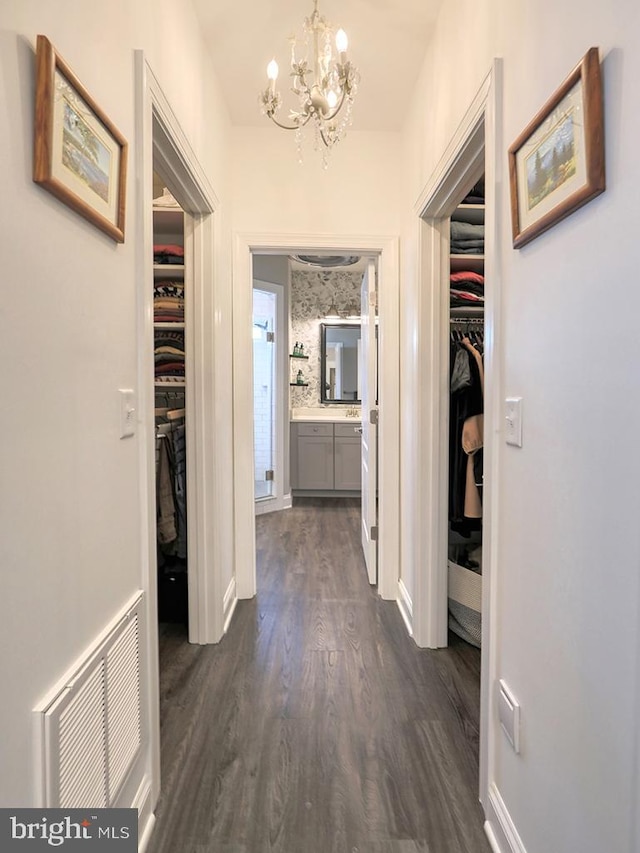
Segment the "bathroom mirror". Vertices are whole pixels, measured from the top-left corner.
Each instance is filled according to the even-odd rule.
[[[320,401],[324,403],[350,403],[359,402],[361,398],[359,370],[361,339],[360,323],[329,324],[323,323],[321,327],[321,388]]]

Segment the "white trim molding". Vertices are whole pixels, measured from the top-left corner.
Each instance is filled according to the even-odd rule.
[[[154,163],[161,171],[170,189],[187,213],[186,237],[193,268],[190,344],[193,348],[189,379],[196,393],[187,395],[188,486],[191,518],[196,519],[189,532],[190,586],[190,641],[201,643],[218,642],[223,632],[223,606],[221,561],[217,532],[225,523],[231,525],[229,506],[216,473],[224,447],[214,428],[216,411],[214,383],[206,366],[225,356],[216,351],[216,333],[218,289],[213,260],[217,225],[214,213],[220,203],[143,52],[135,50],[136,184],[135,234],[138,280],[136,330],[138,343],[138,422],[141,541],[140,562],[140,585],[146,591],[147,611],[144,643],[145,669],[145,729],[149,751],[150,809],[154,810],[160,791],[160,750],[156,532],[155,513],[155,398],[153,344],[153,232],[152,211]],[[152,826],[152,817],[145,828],[145,845],[147,828]]]
[[[226,633],[230,624],[238,599],[236,593],[236,580],[233,576],[224,595],[223,605],[224,621],[224,633]]]
[[[285,255],[318,250],[338,254],[348,252],[377,257],[379,281],[379,398],[380,408],[379,441],[384,450],[379,450],[379,560],[378,591],[383,598],[393,600],[397,597],[398,582],[400,514],[399,487],[399,253],[397,237],[360,235],[248,234],[235,234],[233,267],[234,415],[235,529],[234,533],[237,594],[239,598],[250,598],[256,593],[252,374],[247,368],[246,352],[250,342],[252,307],[252,253]]]
[[[152,809],[151,794],[152,787],[150,777],[145,775],[137,792],[132,806],[138,810],[138,825],[139,829],[138,846],[139,853],[144,853],[147,847],[155,825],[155,815]]]
[[[516,828],[496,785],[492,782],[489,787],[488,800],[490,806],[485,825],[485,832],[495,853],[526,853],[525,847],[518,833]]]
[[[399,579],[398,584],[398,590],[397,605],[408,632],[410,636],[413,636],[413,602],[410,594],[402,579]]]
[[[189,640],[195,643],[216,643],[223,634],[223,593],[221,587],[220,531],[231,519],[218,474],[225,448],[214,426],[216,419],[216,389],[210,365],[226,357],[215,349],[220,335],[214,334],[217,321],[219,291],[214,259],[217,226],[215,214],[219,201],[143,53],[137,50],[136,59],[139,99],[138,110],[139,118],[138,173],[140,177],[139,210],[140,281],[142,285],[139,301],[140,370],[139,378],[142,419],[140,434],[145,465],[143,502],[147,528],[144,588],[155,590],[155,481],[153,348],[146,343],[153,340],[152,279],[152,171],[157,169],[185,212],[185,250],[190,263],[188,272],[190,291],[186,315],[188,348],[186,409],[187,447],[187,480],[189,512],[188,548],[189,552]]]
[[[505,163],[497,141],[501,139],[502,91],[502,61],[496,58],[440,161],[415,203],[419,248],[418,352],[423,354],[419,369],[421,380],[417,393],[417,435],[421,437],[415,450],[418,475],[414,499],[417,516],[416,571],[414,590],[414,637],[418,645],[434,648],[447,645],[447,495],[448,421],[448,314],[449,245],[448,218],[473,183],[484,173],[486,192],[485,233],[485,426],[484,464],[486,473],[483,506],[483,568],[480,769],[480,800],[486,810],[488,806],[488,787],[494,771],[492,745],[495,740],[497,726],[490,686],[496,681],[496,628],[492,615],[496,613],[498,498],[499,471],[495,437],[499,432],[502,364],[499,354],[501,313],[500,236],[502,184]]]

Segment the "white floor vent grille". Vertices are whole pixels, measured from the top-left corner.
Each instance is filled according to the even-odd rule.
[[[63,687],[40,709],[45,790],[43,806],[70,808],[108,807],[114,805],[120,789],[141,746],[141,725],[140,624],[142,592],[124,614],[118,618],[115,625],[89,651],[81,664],[65,679]]]

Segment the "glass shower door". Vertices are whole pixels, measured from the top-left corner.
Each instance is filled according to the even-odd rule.
[[[253,292],[253,365],[254,387],[254,466],[255,500],[263,500],[274,496],[274,491],[276,400],[276,378],[275,333],[277,302],[276,294],[254,287]]]

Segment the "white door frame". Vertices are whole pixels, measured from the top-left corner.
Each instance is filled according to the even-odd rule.
[[[148,701],[147,736],[150,752],[151,778],[150,806],[153,810],[160,791],[159,695],[155,495],[155,397],[153,339],[153,236],[152,227],[153,161],[159,162],[169,188],[189,215],[185,217],[185,250],[193,268],[191,299],[186,318],[187,374],[186,422],[187,450],[189,589],[189,641],[197,643],[216,643],[223,634],[223,595],[221,589],[221,558],[217,544],[219,529],[232,521],[228,503],[222,499],[222,487],[216,475],[225,448],[213,429],[216,408],[213,366],[224,359],[216,331],[219,293],[214,258],[216,239],[218,199],[199,163],[142,50],[135,52],[136,92],[136,145],[137,205],[130,239],[136,242],[138,281],[136,329],[138,345],[138,420],[140,503],[141,525],[140,583],[146,594],[146,613],[144,679]],[[141,826],[145,826],[145,816],[141,815]]]
[[[380,355],[379,396],[380,400],[379,451],[380,464],[379,559],[378,592],[384,599],[397,599],[400,555],[399,464],[399,255],[397,238],[374,236],[236,234],[234,243],[233,292],[234,384],[235,558],[237,594],[239,598],[250,598],[256,594],[255,532],[253,467],[253,408],[251,371],[247,369],[246,351],[250,343],[252,316],[252,253],[281,255],[298,254],[304,251],[374,255],[378,257],[380,336]]]
[[[501,187],[504,168],[498,145],[501,135],[502,62],[496,59],[445,153],[415,205],[419,228],[420,302],[418,327],[420,339],[416,348],[422,357],[417,371],[423,379],[418,388],[417,464],[419,472],[415,499],[418,520],[416,587],[414,591],[414,637],[418,645],[434,648],[447,646],[447,579],[448,413],[449,386],[448,363],[449,218],[465,190],[485,172],[486,196],[485,235],[485,401],[483,523],[483,590],[480,764],[480,799],[489,818],[490,808],[489,780],[493,777],[493,760],[489,746],[495,712],[493,690],[497,669],[494,619],[496,593],[498,524],[498,455],[495,441],[500,429],[502,364],[496,343],[501,341],[501,283],[498,259]]]

